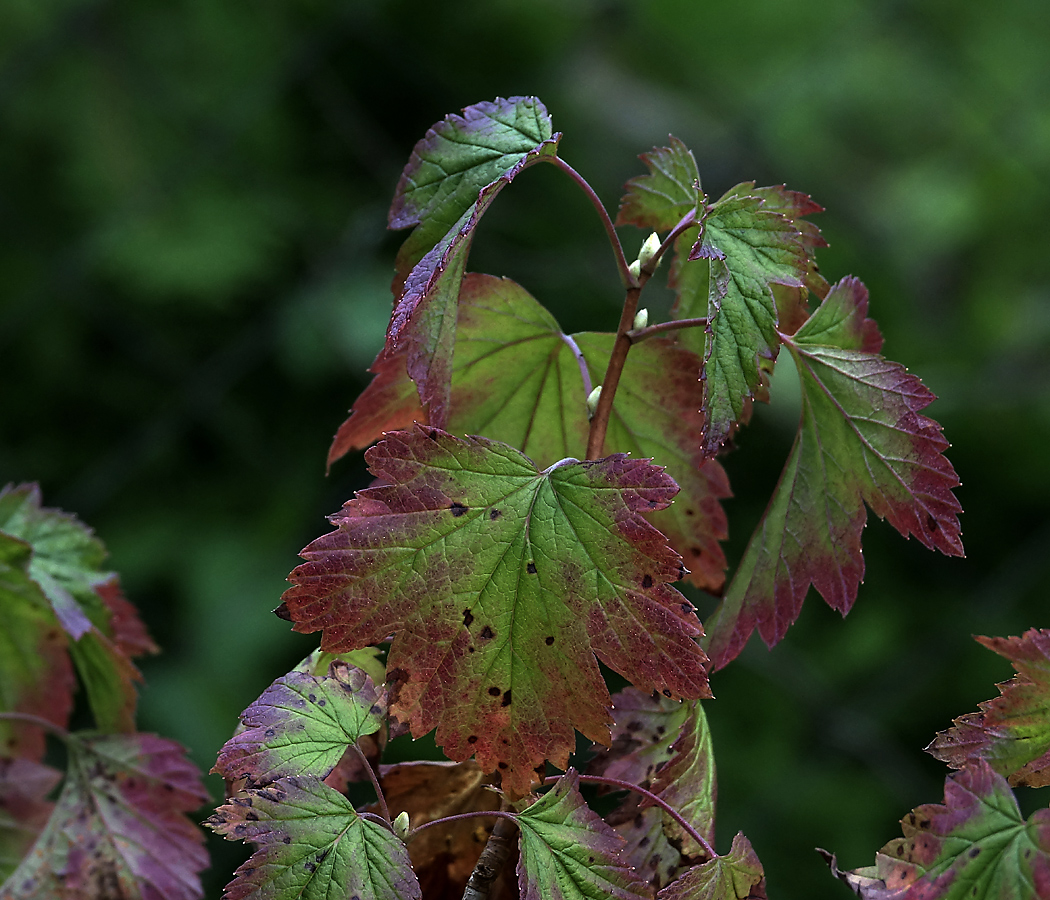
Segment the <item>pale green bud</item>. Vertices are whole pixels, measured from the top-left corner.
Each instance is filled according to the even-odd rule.
[[[628,267],[629,271],[636,281],[640,276],[641,270],[641,265],[640,261],[636,259],[636,260],[630,263]]]
[[[661,244],[659,236],[654,231],[643,243],[638,256],[638,260],[641,267],[646,266],[650,260],[654,257]]]
[[[392,824],[394,832],[403,842],[405,840],[410,829],[410,818],[407,811],[402,811],[394,820]]]
[[[587,398],[586,405],[589,419],[593,418],[596,413],[597,408],[600,398],[602,389],[601,384],[593,389]]]

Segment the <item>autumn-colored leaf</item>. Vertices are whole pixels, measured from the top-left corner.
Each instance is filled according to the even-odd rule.
[[[294,571],[284,600],[299,632],[324,631],[321,648],[335,652],[373,644],[394,635],[387,662],[392,714],[419,736],[437,727],[437,739],[451,759],[462,760],[474,754],[486,772],[500,765],[504,786],[523,794],[546,759],[565,764],[574,744],[573,727],[595,740],[606,741],[609,699],[595,656],[645,690],[690,697],[709,695],[703,658],[693,638],[700,632],[691,605],[668,584],[681,576],[681,560],[640,514],[665,507],[677,488],[658,466],[617,455],[593,462],[564,460],[542,471],[517,450],[484,438],[457,439],[438,429],[418,426],[413,432],[394,432],[365,454],[372,472],[383,484],[357,493],[332,520],[337,529],[302,551],[308,562]]]
[[[979,704],[980,712],[967,714],[954,720],[954,727],[939,734],[926,750],[954,768],[961,768],[969,759],[982,758],[1014,786],[1042,787],[1050,784],[1050,629],[1031,629],[1020,637],[977,637],[979,642],[1010,661],[1018,674],[1009,681],[999,685],[1000,697]]]
[[[975,760],[946,780],[944,804],[929,804],[918,807],[901,821],[904,837],[891,841],[877,854],[876,865],[848,872],[833,871],[865,900],[1009,900],[1025,900],[1050,896],[1050,809],[1039,809],[1025,822],[1007,782],[982,760]]]
[[[520,829],[518,874],[520,897],[524,900],[589,900],[596,897],[637,900],[651,896],[650,886],[618,858],[624,840],[595,813],[587,807],[578,788],[578,775],[570,768],[547,793],[516,817]]]
[[[620,855],[623,862],[629,865],[656,890],[660,889],[674,880],[683,861],[681,851],[668,839],[664,826],[668,818],[663,810],[657,807],[641,808],[641,797],[635,793],[628,793],[623,802],[605,817],[606,822],[625,840],[625,845]]]
[[[536,98],[514,97],[467,107],[460,116],[450,116],[434,126],[416,146],[399,183],[389,217],[390,228],[416,227],[398,254],[394,286],[395,304],[381,358],[382,364],[401,356],[431,423],[442,428],[446,422],[451,361],[455,339],[458,298],[466,260],[477,223],[499,192],[527,167],[556,155],[559,135],[553,135],[549,115]]]
[[[54,805],[45,798],[61,779],[62,775],[58,770],[26,758],[0,756],[0,885],[6,880],[22,860],[48,821]]]
[[[311,774],[323,779],[331,773],[349,747],[362,736],[379,731],[385,711],[385,698],[366,673],[340,660],[331,662],[328,676],[315,676],[293,670],[275,681],[240,717],[245,728],[223,745],[213,770],[231,782],[247,776],[252,785],[264,784],[289,775]]]
[[[620,202],[616,225],[631,224],[656,231],[666,231],[672,229],[690,212],[702,206],[704,196],[699,186],[699,175],[694,157],[683,142],[673,136],[669,136],[670,146],[654,148],[640,157],[648,170],[648,174],[635,177],[625,184],[626,191]]]
[[[566,336],[549,312],[512,280],[470,273],[462,282],[447,429],[458,434],[481,434],[516,447],[541,466],[585,453],[588,429],[585,399],[590,385],[604,376],[613,343],[613,335],[589,333]],[[726,561],[720,545],[728,530],[720,500],[730,494],[725,472],[717,462],[704,460],[700,448],[704,420],[699,411],[702,395],[697,378],[700,359],[669,339],[654,339],[634,346],[627,360],[605,441],[607,450],[654,458],[678,483],[682,491],[671,508],[651,514],[650,522],[666,534],[673,548],[684,558],[690,582],[715,594],[722,589]],[[400,373],[378,375],[354,405],[354,411],[337,436],[338,452],[379,439],[378,425],[391,421],[406,397],[414,397],[412,383],[403,369]],[[415,418],[423,418],[417,403]]]
[[[49,820],[33,848],[0,890],[0,900],[51,900],[72,895],[85,900],[109,900],[119,897],[165,900],[195,900],[202,895],[198,874],[208,863],[201,831],[185,816],[207,800],[199,774],[176,743],[150,734],[118,735],[67,735],[69,759],[66,781]]]
[[[767,900],[766,886],[763,868],[749,841],[741,832],[734,837],[730,853],[707,861],[686,871],[680,878],[660,891],[657,896],[658,900]]]
[[[134,684],[140,677],[129,655],[156,651],[133,607],[123,599],[114,574],[101,569],[107,552],[92,532],[72,515],[41,506],[39,490],[33,485],[24,485],[0,491],[0,532],[28,543],[32,551],[25,572],[45,596],[61,626],[70,639],[66,644],[84,684],[97,726],[106,731],[131,731],[134,727],[134,713],[137,699]],[[56,696],[59,707],[64,703]]]
[[[345,797],[313,776],[293,776],[277,780],[263,788],[236,793],[207,820],[208,827],[229,840],[245,840],[260,847],[239,869],[224,891],[224,900],[341,900],[421,900],[420,886],[412,871],[404,843],[385,825],[360,815]]]
[[[830,606],[845,615],[854,602],[864,569],[860,537],[866,521],[865,505],[907,537],[913,533],[925,546],[953,556],[963,554],[957,515],[961,508],[951,490],[960,482],[943,452],[948,446],[937,423],[920,413],[935,397],[901,366],[875,354],[881,339],[867,315],[867,292],[859,281],[848,277],[833,287],[817,311],[793,337],[782,336],[795,361],[802,387],[802,415],[796,440],[775,491],[720,606],[706,623],[705,649],[718,669],[737,656],[755,627],[770,647],[780,640],[797,617],[811,583]]]
[[[499,795],[488,788],[494,776],[485,774],[472,759],[461,763],[430,761],[415,761],[380,767],[380,779],[391,815],[407,812],[413,829],[439,818],[481,810],[497,810],[501,804]],[[495,818],[476,817],[441,824],[413,836],[408,846],[413,869],[426,897],[460,897],[491,832]]]

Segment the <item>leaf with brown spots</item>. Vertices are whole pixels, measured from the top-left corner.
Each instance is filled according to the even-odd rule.
[[[246,776],[253,785],[265,784],[284,776],[310,774],[324,779],[331,773],[345,753],[362,736],[380,730],[386,710],[385,695],[364,671],[350,666],[342,660],[331,661],[328,676],[315,676],[295,670],[276,680],[241,716],[244,728],[224,745],[212,770],[232,782]]]
[[[619,857],[624,840],[595,813],[587,807],[578,789],[578,776],[572,768],[547,793],[516,817],[520,830],[518,871],[521,900],[590,900],[597,897],[630,900],[651,897],[649,886]]]
[[[997,772],[1008,777],[1009,784],[1041,787],[1050,784],[1050,629],[1031,629],[1020,637],[997,638],[977,637],[978,642],[1011,661],[1018,674],[1011,680],[999,685],[1000,697],[980,703],[980,712],[967,714],[954,720],[954,727],[939,734],[926,750],[954,768],[961,768],[969,759],[982,758]]]
[[[749,841],[741,832],[734,837],[730,853],[707,861],[686,871],[681,877],[658,893],[657,900],[767,900],[766,883],[763,868]]]
[[[209,864],[201,830],[186,816],[208,800],[197,771],[177,744],[151,734],[129,735],[66,735],[69,762],[66,780],[49,820],[33,848],[0,890],[1,900],[53,900],[57,897],[76,897],[85,900],[111,900],[116,897],[196,900],[202,895],[198,873]]]
[[[389,827],[359,814],[345,797],[313,776],[292,776],[275,781],[262,789],[237,792],[206,821],[209,828],[230,840],[244,840],[260,847],[238,870],[224,892],[225,900],[381,900],[421,900],[420,886],[412,870],[405,844],[393,834]]]
[[[944,804],[921,805],[902,820],[903,837],[891,841],[878,852],[875,865],[848,872],[833,871],[865,900],[992,900],[1025,900],[1050,896],[1050,809],[1039,809],[1025,822],[1006,779],[994,772],[984,760],[975,760],[946,780]]]
[[[673,480],[652,464],[618,455],[592,462],[565,460],[541,471],[517,450],[483,438],[458,439],[437,429],[419,426],[412,432],[395,432],[366,453],[372,472],[384,484],[360,492],[331,520],[338,529],[302,551],[308,562],[294,570],[285,602],[299,632],[323,630],[322,649],[337,652],[378,643],[393,633],[387,673],[392,715],[409,724],[417,737],[437,727],[437,739],[451,759],[461,761],[475,754],[484,770],[500,769],[505,787],[523,794],[536,779],[535,768],[547,759],[564,766],[575,745],[574,727],[594,740],[607,741],[609,699],[597,658],[645,689],[691,698],[709,695],[703,655],[694,641],[700,630],[691,606],[668,584],[679,577],[680,558],[641,514],[664,508],[677,491]]]

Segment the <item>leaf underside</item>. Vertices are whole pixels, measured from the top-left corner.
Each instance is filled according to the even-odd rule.
[[[763,868],[749,841],[741,832],[734,837],[730,852],[688,870],[676,881],[661,890],[657,896],[659,900],[766,900],[767,894]]]
[[[982,758],[998,773],[1007,777],[1010,784],[1040,787],[1050,784],[1050,630],[1031,629],[1020,637],[977,637],[979,642],[1010,661],[1018,674],[1011,680],[999,685],[1000,697],[979,704],[981,710],[955,719],[953,728],[939,734],[926,750],[954,768],[961,768],[968,760]]]
[[[1039,809],[1025,822],[1007,782],[980,759],[946,779],[944,803],[920,806],[902,820],[903,837],[890,842],[877,854],[875,866],[836,874],[865,900],[965,900],[1021,900],[1050,896],[1050,810]]]
[[[830,606],[845,615],[854,602],[864,569],[860,538],[866,519],[865,504],[906,537],[913,534],[927,547],[954,556],[963,554],[958,521],[959,505],[951,490],[960,482],[943,452],[948,446],[937,423],[919,413],[935,398],[914,375],[876,354],[881,339],[867,314],[867,292],[856,279],[845,279],[833,288],[813,316],[786,343],[794,358],[802,387],[802,414],[796,440],[778,484],[721,604],[707,622],[704,646],[717,670],[736,657],[756,627],[768,646],[777,643],[797,617],[811,583]]]
[[[451,759],[462,760],[475,754],[483,770],[501,769],[504,786],[523,794],[547,759],[564,765],[574,746],[573,728],[598,741],[607,740],[609,699],[595,656],[645,690],[695,698],[709,695],[702,654],[693,640],[700,632],[691,604],[668,584],[681,576],[681,560],[640,513],[664,508],[676,492],[673,481],[657,467],[618,455],[594,462],[565,461],[542,472],[512,447],[482,438],[459,439],[434,428],[418,426],[413,432],[394,432],[365,455],[381,486],[361,491],[331,520],[338,530],[313,542],[302,554],[309,561],[293,571],[285,602],[299,632],[324,631],[321,648],[335,652],[377,643],[394,634],[387,663],[392,716],[409,723],[416,737],[437,727],[437,740]]]

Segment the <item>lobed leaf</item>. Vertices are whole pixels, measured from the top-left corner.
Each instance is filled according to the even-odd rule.
[[[482,434],[515,446],[541,466],[585,452],[588,428],[585,401],[589,386],[604,376],[614,339],[612,335],[587,333],[567,337],[547,310],[512,280],[470,273],[462,283],[447,428],[455,433]],[[719,501],[730,494],[725,472],[717,462],[704,460],[699,449],[704,421],[698,410],[702,395],[696,376],[701,360],[668,339],[655,339],[635,346],[628,358],[606,439],[608,449],[657,459],[682,488],[676,504],[650,515],[650,521],[666,534],[673,548],[684,557],[692,584],[715,593],[722,589],[726,562],[720,543],[727,535],[726,519]],[[367,424],[389,421],[382,404],[390,403],[390,412],[401,408],[402,398],[415,396],[411,381],[403,374],[378,376],[354,405],[354,411],[333,443],[333,453],[372,442],[381,432]],[[414,417],[422,420],[422,411],[416,402]]]
[[[630,792],[624,802],[605,817],[607,822],[626,842],[620,856],[624,863],[630,866],[655,889],[659,889],[672,882],[676,878],[683,861],[681,851],[668,838],[664,826],[668,818],[662,809],[655,807],[641,808],[641,796]]]
[[[66,781],[49,820],[31,851],[0,889],[0,900],[44,900],[68,896],[105,899],[117,897],[169,900],[194,900],[202,895],[198,873],[209,864],[201,831],[185,816],[208,799],[197,771],[176,743],[150,734],[129,735],[70,735],[67,739],[69,759]]]
[[[388,827],[358,814],[348,799],[313,776],[290,776],[276,781],[259,790],[242,791],[234,795],[205,822],[209,828],[230,840],[245,840],[260,847],[239,869],[224,891],[224,900],[334,900],[338,898],[366,900],[421,900],[420,886],[412,871],[405,845]]]
[[[456,306],[475,226],[499,192],[527,167],[556,155],[559,135],[553,135],[545,107],[535,98],[515,97],[465,108],[462,116],[450,116],[433,127],[417,145],[399,183],[390,215],[390,228],[417,227],[398,253],[394,290],[396,299],[385,346],[376,365],[381,368],[392,358],[402,356],[432,425],[444,426],[447,414],[451,359],[455,342]]]
[[[904,837],[891,841],[877,854],[875,866],[840,873],[832,863],[833,872],[865,900],[1017,900],[1050,896],[1050,810],[1039,809],[1025,822],[1007,782],[982,760],[975,760],[946,780],[944,804],[929,804],[918,807],[901,821]]]
[[[578,788],[578,775],[570,768],[549,791],[516,817],[520,830],[518,875],[521,900],[591,900],[596,897],[636,900],[651,895],[645,882],[618,858],[624,840],[586,805]]]
[[[0,756],[0,885],[8,878],[26,855],[47,823],[55,804],[46,799],[53,788],[61,781],[62,773],[50,767],[26,758]]]
[[[948,446],[937,423],[919,413],[935,398],[916,377],[873,352],[881,341],[867,314],[867,292],[859,281],[848,277],[833,287],[818,310],[793,337],[782,336],[794,358],[802,389],[802,413],[798,434],[778,484],[721,604],[706,624],[705,648],[717,670],[736,657],[756,627],[768,646],[777,643],[797,617],[811,583],[830,606],[845,615],[854,603],[864,567],[860,541],[866,518],[865,505],[907,537],[913,533],[926,546],[952,556],[963,554],[958,519],[959,505],[952,492],[959,480],[943,452]]]
[[[331,661],[328,676],[315,676],[295,670],[276,680],[240,717],[244,728],[224,745],[212,770],[232,782],[247,776],[252,785],[265,784],[285,776],[310,774],[324,779],[332,772],[348,748],[364,736],[380,730],[386,710],[386,698],[363,670],[352,667],[342,660]]]
[[[926,750],[957,770],[973,759],[984,759],[995,772],[1008,777],[1009,784],[1042,787],[1050,784],[1050,630],[1031,629],[1020,637],[997,638],[977,637],[978,642],[1011,661],[1018,674],[1011,680],[999,685],[1000,697],[980,703],[980,712],[967,714],[954,720],[954,727],[939,734]]]
[[[669,135],[670,147],[657,147],[639,157],[650,172],[629,180],[625,186],[626,191],[621,200],[616,225],[630,224],[660,232],[671,230],[688,214],[701,208],[704,200],[695,159],[683,142]]]
[[[357,493],[331,521],[338,528],[302,551],[308,562],[294,570],[284,599],[298,632],[324,631],[321,648],[335,652],[377,643],[394,634],[387,663],[392,713],[420,736],[437,727],[437,739],[452,760],[476,756],[483,769],[501,768],[504,786],[522,794],[536,778],[534,770],[547,759],[564,762],[574,746],[573,727],[595,740],[606,740],[609,698],[595,656],[645,689],[692,697],[709,695],[703,657],[693,638],[700,632],[691,605],[668,584],[681,576],[681,560],[640,513],[665,508],[677,487],[658,467],[618,455],[590,463],[566,459],[541,472],[517,450],[484,438],[457,439],[439,429],[417,426],[413,432],[394,432],[365,454],[372,472],[383,484]]]
[[[680,878],[660,891],[657,896],[659,900],[766,900],[766,886],[763,868],[749,841],[741,832],[734,837],[730,853],[710,860],[685,872]]]
[[[109,731],[131,731],[134,727],[134,713],[137,699],[134,684],[140,677],[129,656],[156,651],[133,607],[122,596],[115,575],[101,568],[107,552],[92,532],[72,515],[42,507],[37,486],[23,485],[0,490],[0,532],[29,544],[31,552],[23,572],[39,588],[68,638],[68,650],[84,683],[97,727]],[[49,637],[51,657],[59,655],[57,637]],[[49,634],[47,617],[31,616]],[[54,700],[59,709],[68,708],[68,701],[57,695]],[[32,641],[23,630],[20,641]]]

